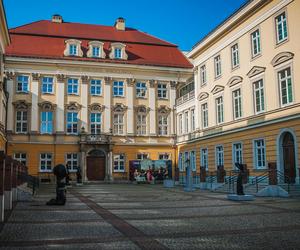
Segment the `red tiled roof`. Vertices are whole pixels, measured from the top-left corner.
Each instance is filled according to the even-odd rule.
[[[40,21],[18,27],[10,30],[11,41],[11,45],[6,48],[6,55],[11,56],[42,58],[63,59],[108,62],[147,65],[173,67],[192,68],[192,65],[175,45],[159,39],[147,34],[134,29],[128,28],[124,31],[119,31],[111,26],[92,25],[73,23],[54,23],[50,21]],[[82,41],[83,57],[67,57],[63,55],[65,48],[65,40],[73,38]],[[104,42],[104,48],[106,55],[105,59],[88,58],[86,55],[88,48],[88,41],[97,40]],[[128,60],[121,60],[109,59],[110,47],[111,42],[121,42],[126,44],[126,51],[128,55]]]

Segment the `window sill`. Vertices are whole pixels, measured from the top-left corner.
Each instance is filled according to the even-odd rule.
[[[54,92],[43,92],[40,94],[45,95],[54,95]]]
[[[147,97],[137,96],[136,95],[136,99],[147,99]]]
[[[220,80],[219,79],[223,76],[221,75],[217,75],[219,76],[215,76],[214,81]]]
[[[240,68],[240,64],[237,65],[231,68],[231,72],[233,72],[238,69]]]
[[[125,98],[125,96],[113,95],[113,97],[118,98]]]
[[[101,94],[91,94],[93,93],[89,94],[93,97],[103,97],[103,95]]]
[[[79,93],[67,93],[67,95],[72,96],[79,96]]]
[[[127,173],[125,171],[119,170],[115,170],[112,172],[117,173]]]
[[[158,100],[168,100],[168,98],[166,97],[157,97]]]
[[[251,60],[251,62],[262,56],[261,52],[255,55],[252,55]]]
[[[286,43],[290,40],[289,39],[287,36],[287,38],[281,41],[280,42],[276,41],[275,48],[277,48]]]
[[[29,93],[30,92],[20,91],[16,91],[16,94],[21,94],[28,95]]]
[[[52,173],[52,170],[39,170],[39,173],[43,174],[44,173]]]

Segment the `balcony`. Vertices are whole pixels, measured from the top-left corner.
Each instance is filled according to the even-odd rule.
[[[184,95],[176,99],[176,106],[178,106],[194,98],[195,96],[195,91],[193,90]]]
[[[106,134],[82,134],[81,136],[80,143],[93,144],[106,144],[111,142],[111,136]]]

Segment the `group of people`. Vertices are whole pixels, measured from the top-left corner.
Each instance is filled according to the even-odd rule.
[[[136,168],[134,172],[134,180],[138,182],[146,182],[151,183],[155,180],[161,180],[161,181],[167,178],[168,176],[168,170],[163,168],[162,167],[157,170],[149,167],[146,171],[142,169],[139,172],[137,168]]]

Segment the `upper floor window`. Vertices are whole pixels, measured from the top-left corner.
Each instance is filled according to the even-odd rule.
[[[52,94],[53,92],[53,77],[43,77],[42,80],[42,93],[45,94]]]
[[[251,34],[251,43],[252,57],[254,57],[260,54],[261,52],[260,36],[260,32],[258,28],[257,30],[252,33]]]
[[[168,153],[159,153],[159,155],[158,159],[161,160],[170,160],[170,154]]]
[[[70,44],[69,47],[69,55],[74,56],[76,56],[78,53],[78,48],[77,50],[78,46],[75,44]]]
[[[67,133],[70,134],[77,134],[78,132],[78,113],[76,112],[67,112]]]
[[[122,81],[115,81],[113,84],[113,95],[117,97],[123,97],[124,95],[124,82]]]
[[[138,153],[137,156],[137,160],[144,160],[149,158],[149,157],[148,153]]]
[[[234,91],[233,92],[233,107],[234,115],[234,119],[237,119],[242,117],[242,106],[241,91],[242,90],[238,89]]]
[[[78,87],[79,86],[78,79],[73,78],[69,78],[68,80],[67,89],[68,94],[73,94],[77,95],[79,94]]]
[[[147,120],[146,122],[147,118],[146,113],[138,113],[137,116],[137,134],[140,135],[146,135],[147,131]]]
[[[48,153],[41,153],[40,156],[40,172],[51,172],[52,168],[52,154]]]
[[[231,48],[231,56],[232,64],[232,68],[234,68],[238,66],[239,66],[239,53],[238,44],[234,44]]]
[[[29,78],[30,77],[21,75],[17,77],[17,87],[16,91],[19,92],[29,93],[28,92],[28,80]]]
[[[216,149],[216,164],[217,168],[219,166],[224,166],[224,151],[223,146],[217,146]]]
[[[179,114],[178,119],[178,128],[179,132],[178,130],[179,134],[181,134],[183,133],[183,129],[182,122],[183,124],[182,114]]]
[[[283,41],[287,39],[288,36],[287,23],[286,13],[284,12],[283,12],[275,18],[276,28],[276,35],[277,43],[283,42]]]
[[[257,81],[256,81],[253,83],[254,93],[255,112],[257,114],[262,112],[265,111],[265,103],[264,98],[265,100],[264,93],[264,87],[263,80],[261,79]]]
[[[204,65],[200,67],[200,80],[201,86],[206,84],[207,82],[207,78],[206,65]]]
[[[112,59],[125,59],[125,61],[128,57],[128,56],[125,49],[126,45],[121,43],[111,43],[111,52],[109,56]]]
[[[90,83],[90,94],[96,96],[98,96],[102,94],[102,89],[101,80],[91,80]]]
[[[78,56],[82,57],[83,55],[83,53],[81,49],[81,41],[74,39],[70,39],[65,41],[66,45],[66,47],[64,51],[64,55],[67,56]]]
[[[90,130],[91,134],[101,134],[102,115],[101,113],[91,113],[90,116]]]
[[[139,83],[136,83],[136,97],[144,98],[146,95],[147,90],[146,83],[141,82],[137,82]]]
[[[124,172],[125,170],[125,155],[123,154],[117,154],[115,155],[114,156],[114,172]]]
[[[215,77],[216,78],[220,76],[221,76],[221,59],[220,55],[219,55],[215,57],[214,60]]]
[[[26,166],[27,166],[27,157],[26,153],[15,153],[14,155],[14,159],[20,162]]]
[[[117,60],[118,59],[122,58],[122,52],[121,48],[115,48],[114,51],[114,56]]]
[[[233,146],[233,165],[235,169],[235,163],[239,163],[241,164],[243,163],[242,150],[242,144],[240,143],[234,143]]]
[[[95,46],[93,46],[92,51],[92,56],[95,57],[100,57],[100,48]]]
[[[191,130],[194,131],[195,129],[195,109],[191,109]]]
[[[208,170],[208,149],[206,148],[202,148],[201,151],[201,167],[205,167],[206,170]]]
[[[224,112],[223,97],[221,96],[216,99],[216,112],[217,124],[223,123],[224,121]]]
[[[67,154],[66,155],[66,162],[68,170],[72,172],[73,170],[73,172],[77,170],[78,166],[78,154],[76,153],[69,153]]]
[[[158,98],[166,99],[167,97],[167,84],[158,84],[157,92],[158,96]]]
[[[41,134],[51,134],[53,131],[53,112],[49,111],[44,111],[42,112],[41,113],[41,124],[40,128]]]
[[[207,128],[208,126],[208,105],[209,104],[205,103],[201,105],[201,110],[202,122],[202,126],[203,128]]]
[[[189,131],[189,113],[187,110],[184,114],[184,121],[185,129],[185,133],[188,133]]]
[[[285,69],[278,72],[278,76],[280,88],[281,101],[281,105],[285,105],[289,104],[293,102],[293,90],[292,83],[291,68],[289,67]]]
[[[27,133],[28,129],[28,112],[26,111],[17,111],[16,114],[16,133]]]
[[[158,134],[161,135],[167,135],[168,133],[168,115],[166,114],[160,114],[158,117]]]
[[[122,113],[115,113],[113,119],[114,134],[119,135],[123,135],[124,133],[124,114]]]
[[[266,151],[265,147],[265,143],[264,139],[256,139],[258,140],[254,140],[254,167],[258,168],[258,169],[267,167],[266,166],[266,156],[265,151]]]
[[[87,56],[93,58],[105,58],[105,56],[106,56],[104,51],[103,48],[104,43],[99,41],[90,41],[88,44],[89,48],[87,52]]]

